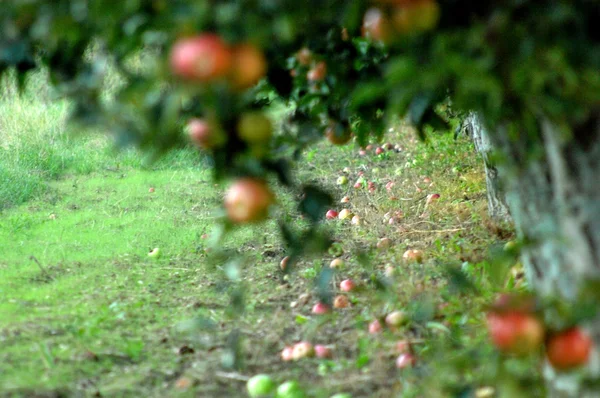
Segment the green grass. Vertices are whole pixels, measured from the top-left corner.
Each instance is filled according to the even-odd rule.
[[[242,257],[238,266],[225,260],[203,235],[215,230],[223,187],[213,185],[202,157],[190,148],[172,152],[156,164],[148,164],[136,151],[114,154],[110,141],[97,135],[74,138],[65,123],[68,104],[51,102],[49,92],[31,89],[22,97],[5,97],[0,104],[0,340],[0,396],[109,396],[154,397],[177,396],[227,397],[244,396],[244,380],[256,373],[269,373],[279,382],[297,378],[312,397],[326,397],[345,390],[357,397],[450,396],[488,386],[517,388],[509,396],[520,396],[518,381],[514,386],[506,380],[521,380],[529,397],[538,395],[539,371],[528,360],[503,362],[486,340],[482,306],[506,283],[505,267],[489,258],[488,249],[511,237],[511,232],[495,225],[487,219],[483,173],[470,143],[447,135],[433,137],[431,144],[419,143],[405,127],[397,128],[389,137],[404,150],[360,157],[355,147],[333,148],[325,143],[308,153],[297,171],[300,179],[319,183],[334,193],[337,201],[346,194],[351,200],[345,207],[362,217],[361,227],[335,219],[324,223],[342,248],[346,266],[332,275],[331,288],[347,277],[362,285],[358,292],[349,294],[352,306],[320,318],[309,312],[316,299],[312,279],[328,266],[334,254],[302,259],[291,274],[283,275],[278,266],[286,252],[274,222],[239,229],[228,235],[221,248]],[[282,348],[302,339],[333,346],[334,360],[307,359],[292,363],[279,360]],[[410,323],[397,331],[388,330],[376,337],[367,334],[367,323],[396,308],[411,313]],[[413,370],[395,370],[394,342],[410,338],[420,365]],[[287,194],[279,189],[280,213],[301,225]],[[401,256],[407,248],[423,249],[426,257],[424,264],[406,263]],[[360,172],[377,186],[375,192],[351,188]],[[374,249],[378,238],[392,238],[392,248],[382,251]],[[402,212],[394,225],[382,221],[386,212]],[[147,258],[148,249],[160,247],[163,255],[157,260]],[[341,188],[334,183],[339,175],[347,174],[351,184]],[[426,206],[426,196],[438,192],[441,199]],[[231,355],[237,353],[239,367],[231,369]],[[390,193],[384,187],[394,182]]]

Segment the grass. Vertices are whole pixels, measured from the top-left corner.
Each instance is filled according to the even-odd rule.
[[[108,140],[94,135],[73,139],[65,122],[69,104],[50,101],[51,95],[35,95],[35,84],[44,87],[41,76],[23,97],[8,96],[1,100],[0,219],[0,396],[182,396],[227,397],[244,396],[244,381],[253,374],[269,373],[279,382],[297,378],[312,397],[328,397],[336,392],[351,392],[354,397],[427,396],[471,396],[484,388],[505,388],[514,396],[538,396],[539,370],[526,359],[502,361],[486,340],[482,308],[506,282],[506,267],[491,261],[488,247],[499,247],[512,233],[487,220],[484,181],[480,164],[469,141],[436,135],[429,144],[418,142],[409,130],[399,125],[389,136],[403,151],[358,157],[356,147],[333,148],[324,143],[309,153],[297,171],[300,179],[317,181],[337,197],[350,196],[347,207],[362,218],[361,227],[335,219],[324,223],[343,250],[344,268],[334,273],[330,286],[352,277],[362,289],[349,295],[352,307],[322,317],[309,313],[316,299],[312,282],[335,256],[331,254],[302,260],[288,276],[277,265],[286,253],[274,222],[242,228],[227,236],[223,248],[244,256],[240,268],[224,260],[204,236],[215,228],[222,187],[213,185],[202,158],[189,148],[172,153],[152,166],[133,150],[115,155]],[[280,361],[279,354],[285,345],[304,340],[333,346],[334,360],[307,359],[292,363]],[[379,337],[367,334],[367,324],[396,308],[411,314],[409,323],[396,331],[386,329]],[[394,343],[400,339],[411,339],[419,366],[401,371],[394,368]],[[422,249],[427,259],[422,263],[408,263],[401,258],[407,248]],[[360,171],[378,187],[373,191],[351,188]],[[376,242],[386,236],[394,243],[389,250],[376,250]],[[351,181],[347,188],[335,185],[336,177],[346,174]],[[393,225],[382,221],[388,212],[402,212]],[[162,257],[150,260],[147,251],[160,246]],[[291,206],[288,196],[279,190],[283,211]],[[440,199],[427,205],[427,194],[440,193]]]

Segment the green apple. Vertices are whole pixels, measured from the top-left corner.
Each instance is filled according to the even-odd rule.
[[[277,392],[276,397],[279,398],[305,398],[305,393],[301,388],[298,382],[294,381],[287,381],[282,384],[277,388]]]
[[[157,247],[156,247],[148,253],[148,257],[155,259],[157,259],[160,257],[161,253],[160,249]]]
[[[265,374],[260,374],[254,376],[248,380],[247,385],[247,390],[250,397],[264,397],[269,395],[275,388],[275,384],[271,377]]]
[[[348,184],[348,178],[345,176],[340,176],[337,180],[337,184],[340,185],[344,185]]]
[[[264,113],[257,111],[243,113],[238,122],[237,129],[238,135],[242,140],[251,145],[265,145],[271,139],[273,130],[271,121]]]

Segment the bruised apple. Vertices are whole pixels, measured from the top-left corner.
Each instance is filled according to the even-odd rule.
[[[262,221],[267,217],[269,207],[274,201],[274,196],[265,181],[249,177],[237,180],[230,186],[226,193],[224,201],[227,214],[230,220],[235,223],[245,223]]]
[[[193,37],[179,39],[172,47],[170,57],[170,64],[173,74],[185,79],[202,82],[208,82],[225,76],[230,72],[232,65],[232,54],[227,44],[217,35],[208,33]]]

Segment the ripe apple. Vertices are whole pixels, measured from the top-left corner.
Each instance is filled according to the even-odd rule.
[[[368,330],[370,334],[376,334],[381,332],[383,328],[379,320],[375,320],[371,322],[368,327]]]
[[[363,182],[359,180],[359,181],[356,182],[353,187],[356,189],[358,189],[362,188]]]
[[[148,252],[148,257],[151,258],[156,259],[160,258],[161,254],[161,252],[159,248],[157,247]]]
[[[237,132],[239,137],[248,144],[255,145],[260,145],[264,144],[270,140],[272,136],[273,129],[271,120],[262,112],[258,111],[244,112],[239,119],[237,125]]]
[[[350,304],[348,298],[344,295],[338,295],[334,298],[333,306],[337,309],[347,308]]]
[[[351,224],[356,225],[361,225],[362,223],[361,219],[358,215],[354,215],[351,220]]]
[[[311,357],[315,354],[313,345],[309,342],[299,342],[294,345],[293,348],[292,356],[293,360],[298,360],[307,357]]]
[[[390,239],[388,238],[381,238],[377,243],[377,249],[382,250],[384,250],[390,248],[392,243]]]
[[[332,122],[328,126],[325,130],[325,134],[327,138],[332,144],[337,145],[343,145],[349,142],[352,136],[350,130],[346,128],[340,123]]]
[[[338,217],[339,219],[344,220],[353,217],[353,215],[351,211],[347,209],[343,209],[339,212]]]
[[[376,156],[377,155],[381,155],[380,154],[384,153],[384,149],[380,147],[377,147],[375,151]]]
[[[267,62],[263,53],[260,49],[251,44],[241,44],[233,48],[233,57],[232,68],[230,77],[230,81],[233,86],[238,89],[245,89],[254,86],[259,80],[265,76],[267,69]]]
[[[389,42],[393,34],[391,23],[385,14],[378,8],[373,7],[367,10],[363,18],[362,35],[367,38],[385,43]]]
[[[386,325],[390,327],[397,327],[403,324],[406,320],[406,314],[402,311],[393,311],[386,316],[385,321]]]
[[[584,333],[579,327],[574,327],[551,336],[548,341],[546,351],[548,360],[555,369],[562,371],[573,369],[583,365],[587,363],[592,349],[593,343],[590,337]]]
[[[305,398],[305,395],[298,382],[294,381],[286,381],[277,388],[276,398]]]
[[[339,268],[343,267],[345,263],[344,262],[342,259],[338,258],[331,260],[330,267],[333,268]]]
[[[150,187],[148,191],[150,193],[154,193],[155,192],[155,188],[154,187]]]
[[[340,290],[344,292],[349,292],[353,290],[356,286],[354,282],[350,279],[345,279],[347,280],[343,280],[340,284]]]
[[[313,56],[312,58],[312,53],[308,48],[304,47],[298,51],[296,55],[297,62],[301,65],[307,66],[312,62]]]
[[[435,194],[431,194],[427,196],[426,205],[428,205],[437,200],[440,198],[440,195],[436,193]]]
[[[350,198],[347,196],[346,196],[342,198],[340,202],[343,203],[348,203],[350,202]]]
[[[289,361],[293,360],[293,347],[289,346],[287,346],[282,350],[281,355],[281,359],[284,361]]]
[[[511,354],[524,355],[534,352],[540,348],[544,338],[544,327],[538,318],[532,314],[515,311],[509,311],[505,312],[491,312],[487,314],[487,320],[488,330],[493,343],[500,351]]]
[[[332,356],[332,351],[328,346],[318,344],[314,346],[314,349],[316,357],[321,358],[331,358]]]
[[[247,381],[247,389],[249,397],[264,397],[269,396],[276,386],[274,382],[270,376],[264,374],[260,374],[252,377]]]
[[[416,362],[416,359],[412,354],[408,353],[402,353],[404,354],[400,354],[396,360],[396,367],[399,369],[403,369],[405,368],[414,366]]]
[[[308,71],[307,75],[307,79],[312,82],[316,82],[321,81],[325,78],[327,70],[327,66],[325,62],[321,61],[319,62],[318,62]]]
[[[348,178],[345,176],[340,176],[339,178],[338,176],[337,183],[339,185],[344,185],[348,184]]]
[[[413,249],[409,249],[405,251],[403,255],[403,259],[408,262],[415,262],[420,263],[423,261],[423,257],[424,257],[423,253],[421,250]]]
[[[230,220],[235,223],[247,223],[261,221],[268,217],[268,210],[270,206],[274,201],[274,196],[265,182],[263,180],[247,177],[235,181],[228,189],[225,196],[224,203],[227,214]]]
[[[331,311],[328,305],[321,302],[319,302],[315,304],[312,309],[312,313],[319,315],[325,314]]]
[[[331,209],[327,211],[326,215],[326,219],[334,219],[338,217],[338,212],[335,210]]]
[[[220,127],[215,123],[210,123],[205,119],[197,118],[193,118],[188,121],[186,128],[187,134],[191,142],[200,148],[205,149],[210,149],[218,147],[224,144],[227,138],[225,134]]]
[[[281,269],[285,271],[288,265],[289,261],[289,256],[286,256],[281,260],[280,265]]]
[[[432,180],[428,177],[425,177],[423,180],[423,182],[428,184],[431,183]]]
[[[183,38],[176,41],[171,50],[170,59],[171,71],[177,76],[190,80],[202,82],[208,82],[225,76],[230,72],[232,64],[232,56],[231,51],[225,42],[217,35],[208,33],[193,37]]]

